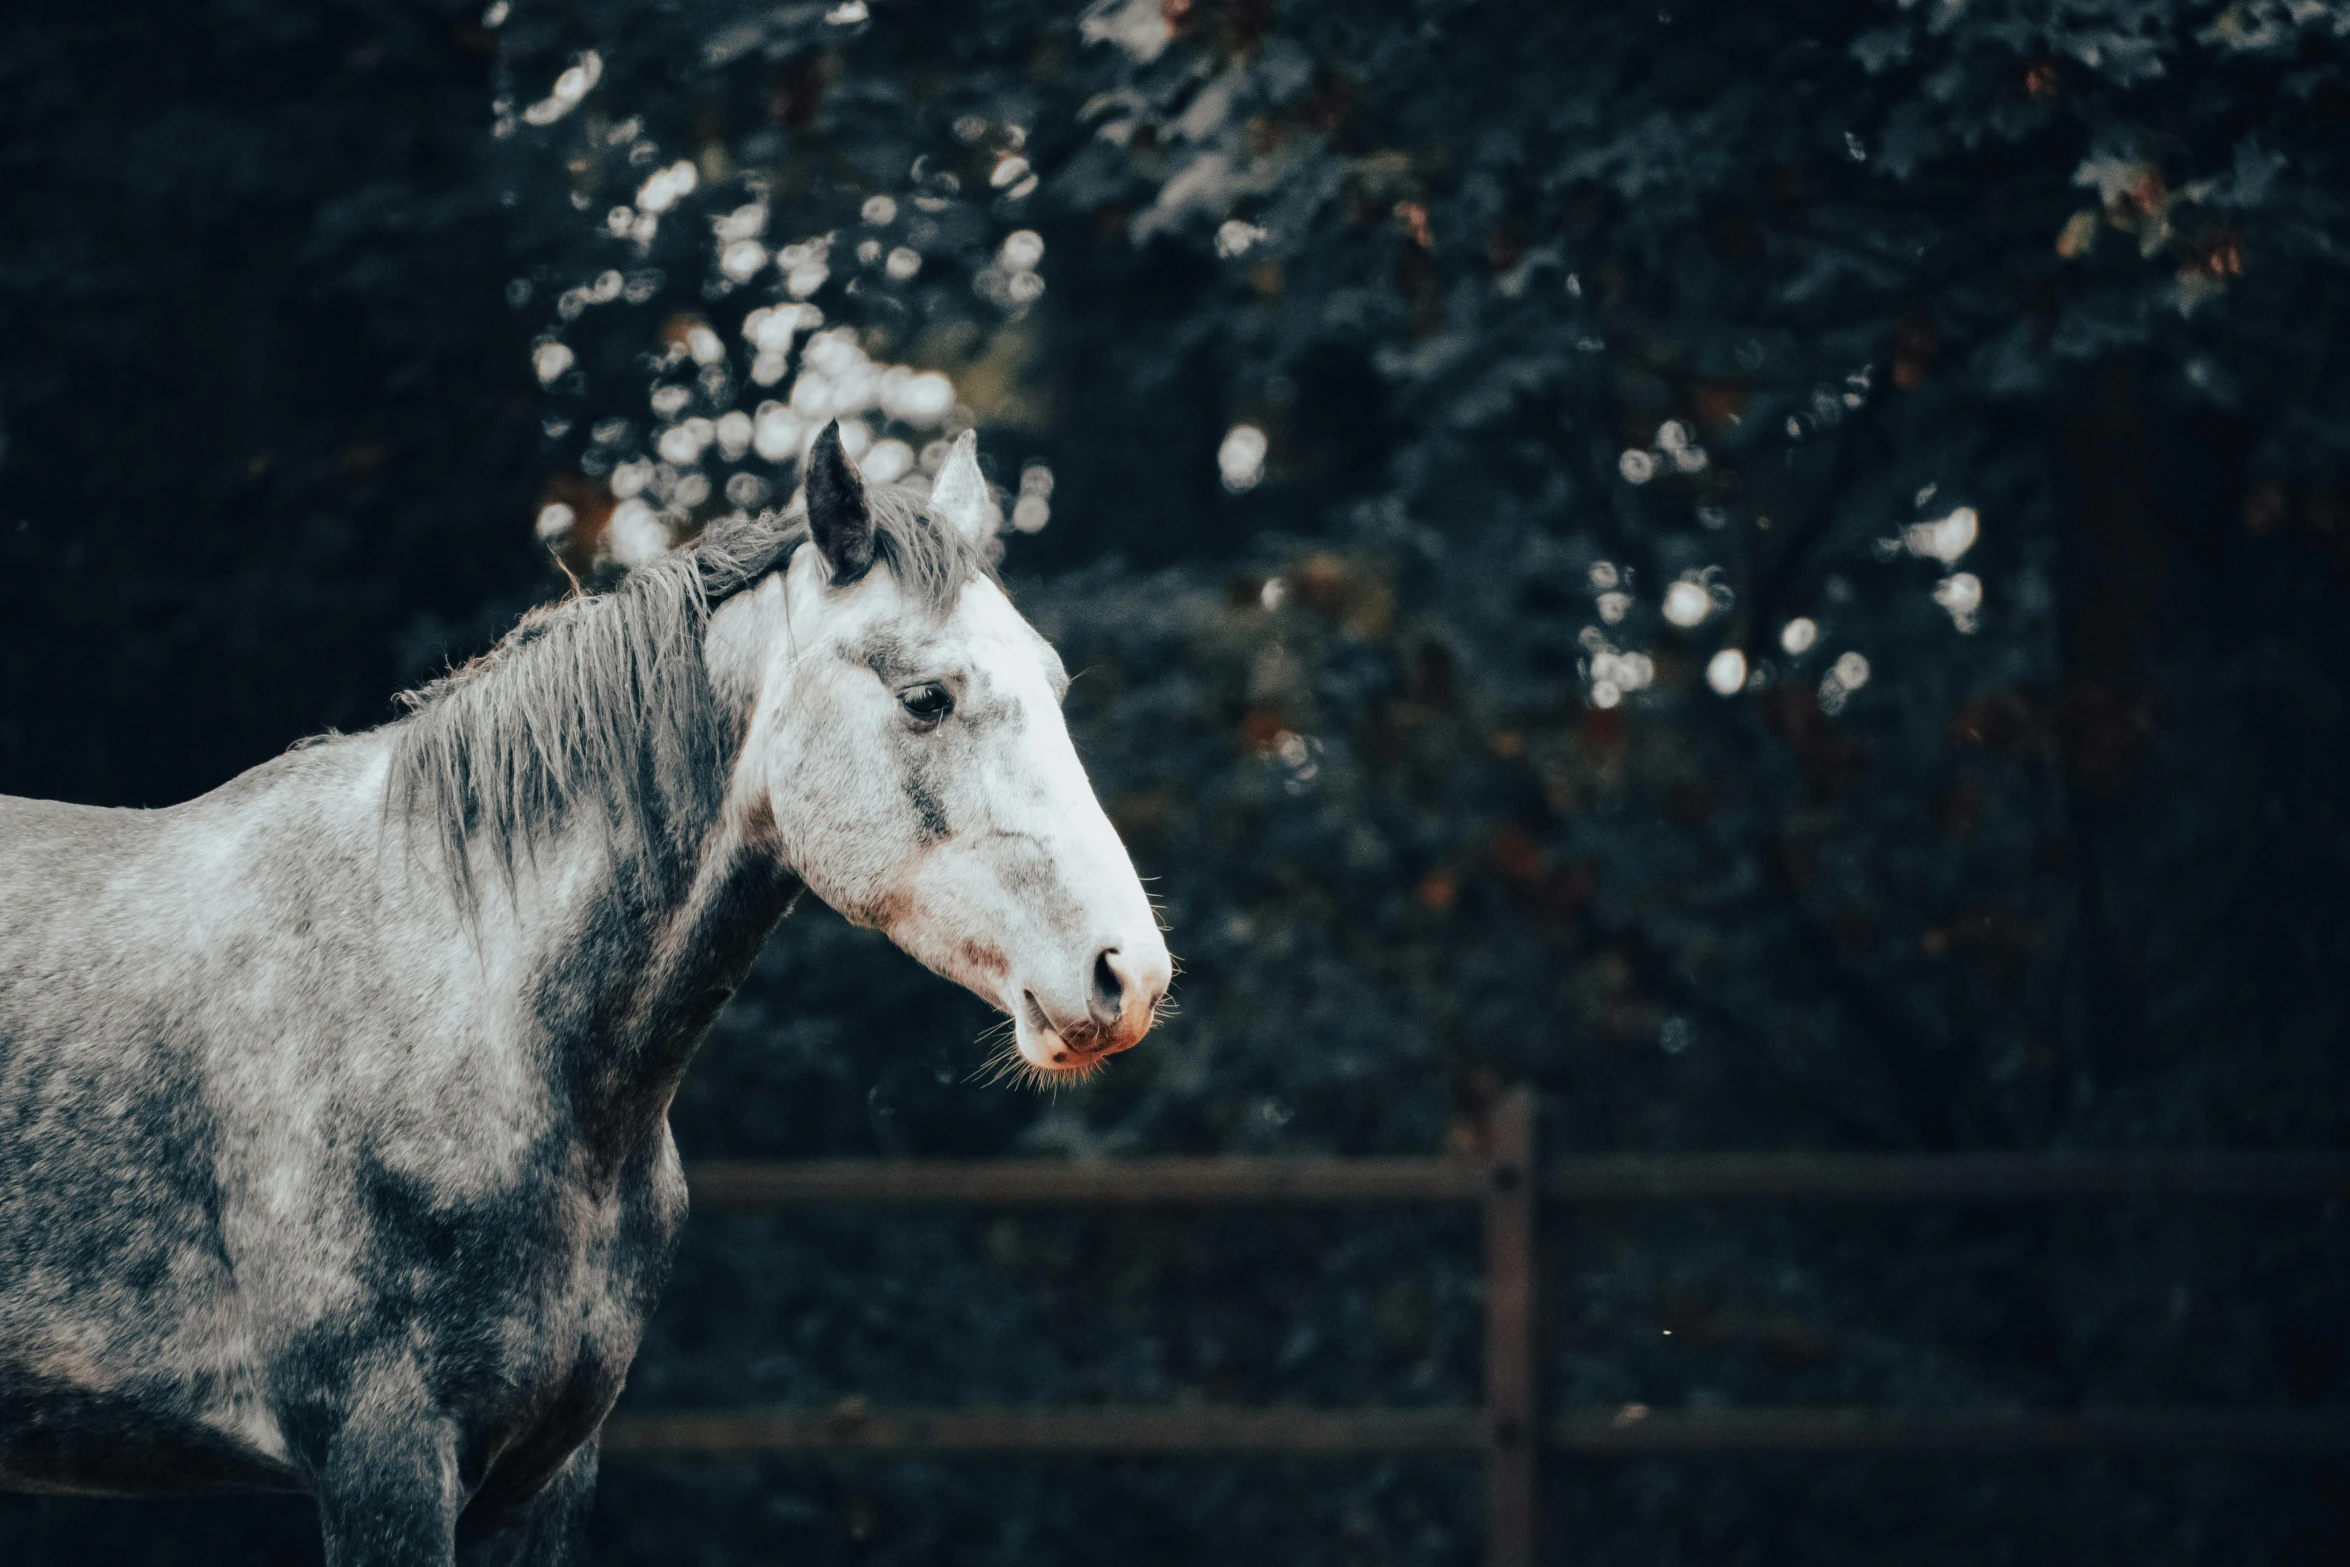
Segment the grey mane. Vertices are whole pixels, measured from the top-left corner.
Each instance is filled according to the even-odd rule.
[[[502,878],[581,809],[601,812],[618,861],[665,884],[681,874],[718,808],[738,738],[712,687],[703,652],[708,619],[714,608],[784,566],[810,535],[804,516],[721,520],[691,545],[630,572],[611,590],[532,610],[490,651],[400,699],[412,712],[397,724],[384,808],[389,819],[428,825],[461,903],[475,900],[475,851],[487,850]],[[995,579],[991,559],[957,530],[934,519],[918,491],[878,487],[866,493],[880,559],[936,614],[950,611],[963,585],[979,576]]]

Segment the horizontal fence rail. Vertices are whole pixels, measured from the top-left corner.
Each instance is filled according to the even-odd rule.
[[[1543,1173],[1543,1194],[1564,1201],[1775,1198],[1846,1202],[1907,1203],[1929,1200],[1978,1201],[2058,1201],[2072,1199],[2350,1197],[2350,1156],[2321,1152],[2245,1152],[2231,1153],[1977,1153],[1938,1155],[1782,1154],[1588,1156],[1556,1162]]]
[[[1913,1413],[1866,1408],[1763,1408],[1648,1411],[1633,1405],[1629,1410],[1570,1411],[1554,1420],[1545,1432],[1550,1445],[1563,1451],[1596,1455],[1744,1452],[2033,1453],[2056,1451],[2119,1453],[2249,1452],[2277,1454],[2350,1452],[2350,1415],[2325,1410],[2149,1407],[2046,1412]]]
[[[1537,1205],[1756,1199],[1859,1204],[2350,1198],[2350,1154],[2331,1151],[1593,1155],[1537,1160],[1532,1097],[1505,1095],[1487,1116],[1480,1154],[1430,1158],[1168,1157],[1101,1162],[1053,1160],[706,1161],[687,1167],[692,1206],[701,1214],[757,1215],[827,1204],[1077,1208],[1273,1204],[1476,1204],[1484,1235],[1486,1373],[1483,1405],[1434,1409],[1169,1407],[875,1409],[854,1401],[831,1410],[624,1411],[605,1423],[604,1452],[617,1457],[891,1454],[1253,1455],[1288,1458],[1454,1455],[1481,1457],[1486,1468],[1488,1567],[1530,1567],[1535,1558],[1536,1456],[1542,1449],[1588,1457],[1737,1453],[1980,1454],[2237,1452],[2288,1456],[2350,1453],[2350,1411],[2165,1407],[1917,1412],[1868,1408],[1573,1408],[1541,1420],[1535,1411]]]
[[[1187,1204],[1460,1202],[1477,1198],[1485,1191],[1489,1168],[1481,1161],[1443,1159],[1219,1158],[1158,1158],[1106,1163],[1074,1163],[1064,1160],[939,1161],[847,1160],[786,1163],[711,1161],[687,1167],[693,1210],[743,1212],[823,1203],[1093,1206]]]
[[[742,1456],[838,1453],[987,1454],[1259,1455],[1301,1458],[1485,1453],[1492,1439],[1486,1418],[1478,1410],[1173,1409],[1156,1406],[1106,1406],[1084,1409],[904,1409],[675,1411],[617,1416],[604,1429],[607,1455]],[[1894,1453],[2350,1453],[2350,1418],[2323,1410],[2119,1408],[2066,1412],[1911,1413],[1865,1408],[1651,1409],[1647,1407],[1572,1409],[1549,1421],[1541,1433],[1545,1447],[1587,1456],[1795,1452]]]
[[[687,1169],[694,1211],[744,1213],[828,1203],[1056,1206],[1457,1203],[1484,1197],[1493,1169],[1487,1161],[1458,1158],[1215,1157],[1142,1159],[1095,1163],[1048,1160],[958,1161],[950,1160],[704,1161]],[[2233,1154],[1687,1155],[1588,1156],[1551,1161],[1539,1174],[1538,1191],[1546,1199],[1571,1202],[1732,1199],[1905,1203],[1933,1200],[2013,1202],[2078,1199],[2350,1197],[2350,1155],[2246,1152]]]
[[[955,1409],[662,1413],[617,1418],[606,1426],[604,1452],[735,1455],[855,1451],[911,1453],[992,1453],[1255,1454],[1301,1456],[1481,1453],[1487,1444],[1484,1418],[1475,1410],[1178,1409],[1110,1406],[1086,1409]]]

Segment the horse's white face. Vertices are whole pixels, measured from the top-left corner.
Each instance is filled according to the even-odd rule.
[[[1068,680],[1057,654],[986,577],[965,582],[945,611],[875,558],[874,530],[862,487],[830,431],[809,458],[808,498],[815,548],[797,551],[787,569],[721,608],[712,625],[713,674],[756,671],[756,693],[733,787],[735,807],[819,898],[1010,1014],[1020,1058],[1042,1078],[1079,1075],[1147,1033],[1170,978],[1170,957],[1130,859],[1090,788],[1059,707]],[[933,490],[932,515],[976,535],[990,506],[967,435]]]

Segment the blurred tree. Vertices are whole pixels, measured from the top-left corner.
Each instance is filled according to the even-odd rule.
[[[1136,837],[1182,855],[1168,890],[1193,959],[1191,1037],[1254,1082],[1330,1073],[1322,1135],[1423,1142],[1352,1050],[1276,1052],[1320,993],[1353,1034],[1368,1011],[1408,1034],[1364,1059],[1575,1076],[1578,1038],[1737,1044],[1725,1062],[1596,1067],[1586,1135],[1663,1141],[1734,1134],[1656,1086],[1688,1071],[1736,1075],[1756,1126],[1906,1145],[2151,1133],[2130,1088],[2185,1069],[2222,1021],[2289,1073],[2326,1075],[2340,1020],[2299,843],[2338,843],[2333,809],[2277,760],[2339,751],[2331,521],[2345,413],[2327,333],[2343,215],[2330,127],[2346,112],[2331,12],[2123,5],[2049,22],[1994,11],[1563,15],[1449,4],[1287,10],[1124,3],[1091,6],[1072,36],[1016,6],[577,11],[509,18],[502,122],[543,269],[539,369],[556,409],[549,531],[580,569],[666,543],[723,509],[781,498],[798,449],[836,413],[885,471],[912,471],[946,425],[981,422],[997,455],[1051,449],[1052,466],[1000,471],[1018,522],[1080,517],[1016,548],[1014,567],[1246,558],[1256,575],[1093,573],[1038,600],[1105,674],[1080,701]],[[2237,882],[2168,900],[2119,883],[2153,875],[2167,832],[2238,842]],[[2275,782],[2262,825],[2158,782],[2179,769],[2244,766]],[[2282,1135],[2270,1079],[2248,1100],[2157,1113],[2166,1135]],[[2254,696],[2248,666],[2284,644],[2300,687]],[[2175,1014],[2146,991],[2192,971],[2207,1009]],[[2297,1136],[2338,1136],[2331,1093],[2307,1092]],[[2286,909],[2298,929],[2199,941],[2181,921],[2240,932]],[[1324,541],[1296,554],[1264,533],[1273,522]],[[1215,1101],[1186,1071],[1179,1120]],[[2296,972],[2238,984],[2239,961]]]
[[[824,950],[839,1003],[809,1005],[809,968],[780,943],[765,987],[689,1090],[681,1124],[713,1150],[1429,1146],[1500,1080],[1543,1082],[1583,1147],[1831,1143],[1884,1147],[2341,1140],[2341,705],[2336,504],[2346,390],[2325,329],[2340,296],[2342,71],[2333,12],[2120,5],[2045,17],[1987,7],[1573,12],[1439,3],[1333,8],[1123,2],[1090,6],[1072,36],[1017,7],[745,9],[648,46],[632,10],[570,12],[517,79],[553,83],[594,50],[602,86],[515,146],[605,224],[564,278],[658,262],[650,313],[557,313],[586,476],[608,462],[673,536],[726,506],[731,465],[780,495],[795,446],[833,413],[918,457],[933,422],[978,422],[998,459],[1037,454],[1052,527],[1011,547],[1037,617],[1084,671],[1070,702],[1098,780],[1164,899],[1187,965],[1181,1017],[1144,1057],[1055,1107],[972,1100],[944,1038],[981,1020],[939,992],[874,1004],[900,960],[842,933],[872,971]],[[2067,1235],[2111,1268],[2040,1277],[2047,1232],[2019,1223],[1832,1282],[1817,1227],[1621,1252],[1586,1284],[1603,1304],[1560,1332],[1559,1391],[1574,1397],[2082,1398],[2164,1386],[2175,1398],[2338,1397],[2339,1360],[2306,1337],[2342,1289],[2338,1261],[2285,1288],[2250,1254],[2197,1261],[2123,1219]],[[1742,1274],[1901,1308],[1888,1332],[1779,1325]],[[800,1357],[775,1361],[777,1397],[927,1396],[875,1348],[847,1383]],[[1186,1386],[1211,1386],[1232,1322],[1204,1310],[1137,1342],[1188,1345]],[[1309,1313],[1299,1351],[1259,1368],[1259,1391],[1305,1390],[1346,1339]],[[952,379],[957,407],[909,420],[878,381],[895,362]],[[2212,1324],[2180,1301],[2274,1295],[2209,1372]],[[1661,1309],[1699,1312],[1712,1349],[1657,1359],[1653,1325]],[[2169,1289],[2177,1326],[2135,1337],[2124,1302]],[[2041,1528],[2087,1493],[2002,1493]],[[779,432],[772,452],[723,449],[727,413]],[[670,379],[639,426],[653,320]],[[635,163],[598,184],[582,148],[626,146]],[[780,310],[808,346],[758,362]],[[777,262],[738,248],[752,208]]]

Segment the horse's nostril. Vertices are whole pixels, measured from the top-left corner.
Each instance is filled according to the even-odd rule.
[[[1090,1015],[1095,1023],[1105,1028],[1115,1026],[1123,1015],[1125,1003],[1125,983],[1116,963],[1118,948],[1104,948],[1097,955],[1092,968],[1088,1002]]]

